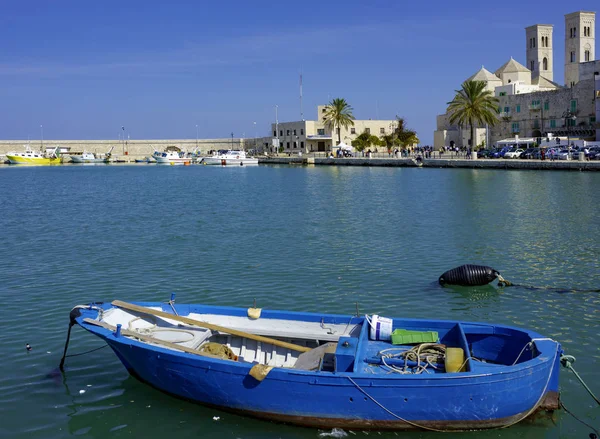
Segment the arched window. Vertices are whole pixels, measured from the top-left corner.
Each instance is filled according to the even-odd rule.
[[[587,61],[585,62],[590,61],[590,51],[588,50],[586,50],[584,54],[584,60]]]
[[[530,70],[533,71],[534,71],[535,61],[531,60],[530,63]]]
[[[543,69],[544,71],[548,70],[548,61],[546,57],[544,57],[543,60]]]

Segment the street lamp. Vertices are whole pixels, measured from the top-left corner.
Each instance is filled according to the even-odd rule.
[[[257,144],[257,136],[256,121],[253,122],[255,134],[254,142],[254,146],[255,152],[256,154]]]
[[[569,152],[569,158],[570,156],[571,145],[570,142],[570,136],[571,126],[575,124],[576,118],[576,117],[575,113],[571,112],[570,110],[566,110],[563,114],[562,116],[565,120],[565,122],[567,126],[567,135],[568,139],[567,148]]]
[[[41,135],[41,149],[43,152],[43,125],[40,125]]]
[[[231,147],[232,151],[234,149],[233,146],[233,138],[234,134],[232,131],[231,136]]]
[[[123,155],[125,155],[125,145],[124,130],[124,126],[122,126],[122,141]]]
[[[278,120],[278,105],[275,105],[276,126],[276,140],[275,144],[274,153],[277,152],[278,152],[279,144],[279,139]]]
[[[196,150],[198,150],[198,126],[197,124],[195,125],[196,129]]]

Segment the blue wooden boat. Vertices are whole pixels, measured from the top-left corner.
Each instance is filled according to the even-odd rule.
[[[71,324],[76,323],[106,341],[129,372],[142,381],[167,393],[206,405],[268,420],[322,428],[460,430],[505,427],[519,422],[540,410],[555,410],[559,403],[559,368],[562,351],[559,343],[532,331],[501,325],[452,321],[339,315],[213,306],[166,303],[131,303],[115,302],[76,306],[71,313]],[[434,334],[435,343],[392,344],[388,333],[397,329],[409,330],[411,334]],[[394,342],[410,343],[397,338],[394,332]]]

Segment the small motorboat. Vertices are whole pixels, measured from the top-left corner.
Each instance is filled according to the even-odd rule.
[[[201,162],[206,165],[237,166],[258,165],[258,158],[247,156],[245,150],[220,150],[215,155],[204,157]]]
[[[71,327],[76,323],[103,340],[111,347],[130,374],[160,390],[199,403],[263,419],[320,428],[461,430],[507,427],[523,420],[539,410],[558,409],[559,394],[558,379],[562,349],[559,343],[532,331],[502,325],[453,321],[341,315],[239,308],[219,306],[175,304],[173,296],[167,303],[128,303],[120,301],[76,306],[71,312]]]
[[[90,163],[109,163],[112,156],[112,151],[115,147],[113,145],[106,154],[97,154],[90,152],[85,151],[81,154],[75,154],[70,156],[72,163],[80,164],[85,163],[85,164]]]

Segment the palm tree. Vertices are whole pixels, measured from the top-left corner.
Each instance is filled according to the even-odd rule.
[[[323,120],[326,127],[333,129],[337,126],[338,144],[341,144],[341,137],[340,128],[342,127],[346,128],[349,126],[354,126],[354,120],[355,118],[352,114],[352,107],[342,98],[334,98],[326,107],[323,116]]]
[[[393,132],[396,139],[396,144],[406,147],[414,144],[418,144],[419,140],[417,134],[414,130],[407,128],[404,118],[397,116],[396,123],[396,127]]]
[[[451,124],[458,123],[459,127],[470,126],[470,146],[474,147],[474,125],[484,123],[493,126],[498,122],[497,111],[499,100],[494,96],[490,90],[485,90],[486,84],[484,81],[465,81],[462,85],[462,89],[457,91],[453,100],[449,102],[447,110],[450,115],[449,120]]]

